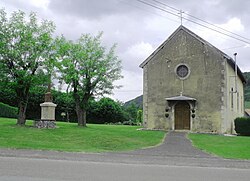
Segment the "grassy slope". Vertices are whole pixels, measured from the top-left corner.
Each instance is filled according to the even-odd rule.
[[[156,131],[139,131],[135,130],[139,127],[123,126],[97,125],[90,125],[86,128],[79,128],[76,124],[68,123],[63,123],[57,122],[57,125],[59,128],[53,130],[51,129],[36,129],[30,126],[20,127],[15,125],[16,119],[0,118],[0,147],[5,148],[17,148],[30,149],[53,150],[65,151],[86,152],[94,152],[117,151],[132,150],[146,147],[153,146],[161,142],[165,134],[164,132]],[[28,121],[28,125],[32,125],[32,121]]]
[[[209,153],[211,153],[225,158],[242,159],[250,159],[250,137],[234,136],[230,137],[226,136],[215,135],[201,134],[189,134],[189,136],[188,136],[196,147]]]

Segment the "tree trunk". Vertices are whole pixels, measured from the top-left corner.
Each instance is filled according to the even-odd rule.
[[[75,102],[76,108],[77,117],[78,121],[78,126],[86,127],[86,114],[87,110],[86,107],[88,100],[88,99],[84,98],[86,99],[81,100],[81,99],[78,93],[77,87],[78,83],[74,82],[76,83],[73,83],[74,90],[74,94],[73,94]],[[82,108],[81,106],[82,104]]]
[[[17,125],[24,126],[26,122],[26,113],[27,107],[29,96],[29,88],[30,86],[29,85],[27,86],[23,89],[24,88],[18,88],[16,91],[18,98],[18,112]],[[21,83],[18,84],[22,85]]]
[[[81,108],[79,104],[77,102],[76,105],[76,110],[78,121],[78,126],[86,127],[86,109]]]
[[[27,103],[26,103],[22,101],[20,101],[18,105],[18,112],[17,125],[24,126],[26,122],[26,115]]]
[[[69,121],[69,111],[67,109],[66,114],[66,119],[68,123]]]

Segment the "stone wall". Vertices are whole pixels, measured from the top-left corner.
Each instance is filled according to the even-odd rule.
[[[41,129],[42,128],[52,128],[52,129],[56,128],[56,122],[54,121],[38,120],[35,120],[34,123],[34,127],[37,128]]]

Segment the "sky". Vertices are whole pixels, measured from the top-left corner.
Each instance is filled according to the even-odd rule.
[[[227,54],[232,57],[235,52],[237,52],[237,63],[243,72],[250,71],[250,64],[248,63],[250,56],[250,23],[250,1],[242,0],[176,0],[85,0],[0,0],[0,8],[4,8],[9,15],[14,11],[21,10],[27,13],[36,12],[39,18],[53,21],[56,26],[55,36],[62,34],[70,40],[77,40],[82,34],[89,33],[93,35],[97,35],[101,31],[105,32],[102,38],[103,45],[109,48],[115,43],[117,43],[116,53],[122,61],[122,73],[124,78],[115,82],[116,85],[122,85],[122,88],[114,90],[113,99],[125,102],[138,96],[142,95],[143,80],[142,69],[138,67],[147,57],[181,25],[181,21],[180,14],[183,16],[182,23],[183,25]],[[239,39],[243,39],[245,42],[240,41],[216,32],[192,22],[198,20],[186,15],[188,14],[211,23],[226,30],[219,29],[211,25],[205,24],[210,28],[212,28],[235,37],[237,33]],[[185,13],[177,13],[179,12],[168,8],[167,5]],[[155,8],[144,3],[149,3],[154,6],[156,6],[161,9]],[[235,33],[231,35],[228,31]],[[204,24],[202,21],[198,23]]]

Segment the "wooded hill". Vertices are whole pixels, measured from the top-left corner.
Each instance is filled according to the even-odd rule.
[[[143,95],[142,95],[140,96],[139,96],[135,98],[124,103],[124,107],[127,107],[131,105],[132,104],[133,104],[138,108],[142,109],[143,105]]]
[[[247,72],[243,73],[243,74],[246,80],[245,91],[245,101],[250,101],[250,72]]]

